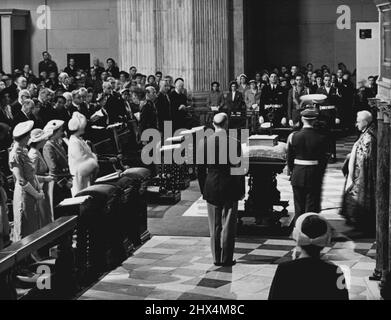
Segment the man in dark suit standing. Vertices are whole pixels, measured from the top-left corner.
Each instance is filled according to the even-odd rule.
[[[317,94],[321,94],[326,96],[327,98],[319,107],[319,121],[323,124],[325,133],[330,136],[330,150],[332,162],[336,162],[336,138],[332,131],[336,126],[340,124],[340,95],[338,89],[332,86],[331,79],[331,75],[325,75],[323,81],[324,79],[324,86],[317,90]]]
[[[119,122],[123,122],[126,118],[126,109],[124,101],[121,96],[117,93],[113,91],[112,83],[108,82],[103,82],[103,92],[106,98],[106,102],[105,109],[107,111],[109,124],[113,124]]]
[[[348,75],[343,72],[341,68],[337,72],[337,78],[336,87],[340,96],[340,113],[341,121],[343,128],[347,129],[352,127],[353,121],[352,115],[353,113],[354,88],[354,85],[349,81],[344,79],[344,75]]]
[[[187,118],[186,120],[187,114],[188,104],[187,97],[185,93],[184,85],[184,81],[181,77],[175,80],[175,89],[169,94],[169,98],[171,102],[171,112],[173,124],[173,130],[175,131],[181,129],[188,129]]]
[[[314,124],[319,115],[317,111],[313,109],[308,109],[301,112],[303,125],[302,130],[291,134],[288,139],[288,172],[291,176],[291,184],[293,189],[295,208],[295,218],[292,224],[293,226],[296,219],[300,216],[307,212],[320,213],[321,209],[321,195],[323,179],[327,165],[329,147],[327,137],[314,128]]]
[[[245,128],[246,118],[245,120],[246,107],[244,99],[242,93],[238,91],[239,87],[236,81],[230,82],[230,91],[227,96],[225,100],[225,106],[221,107],[219,111],[227,114],[229,119],[229,127],[233,129],[240,129]]]
[[[163,132],[164,128],[164,122],[167,121],[172,121],[171,110],[171,103],[168,94],[170,87],[168,83],[162,80],[159,84],[160,88],[159,92],[157,95],[157,99],[155,103],[157,111],[158,123],[158,127],[161,132]]]
[[[274,127],[283,127],[287,125],[287,101],[283,98],[286,97],[284,90],[278,83],[278,77],[276,73],[271,73],[269,80],[271,82],[263,88],[261,98],[261,107],[263,111],[262,116],[264,121],[269,121],[273,123]],[[268,107],[273,106],[274,107]]]
[[[220,113],[215,116],[213,122],[215,133],[199,143],[197,155],[197,162],[202,161],[202,165],[199,165],[198,176],[202,195],[207,203],[212,252],[215,265],[227,267],[237,264],[233,259],[236,231],[238,205],[238,201],[244,198],[245,190],[245,184],[244,175],[234,175],[239,172],[233,172],[234,167],[229,156],[229,148],[236,148],[236,155],[241,156],[241,147],[239,141],[229,136],[227,132],[228,126],[228,116],[224,113]],[[224,158],[222,163],[220,159]]]
[[[290,127],[300,127],[301,113],[301,98],[302,96],[310,94],[310,89],[304,86],[304,79],[302,75],[298,74],[295,79],[295,86],[289,91],[288,98],[288,103],[287,114]]]

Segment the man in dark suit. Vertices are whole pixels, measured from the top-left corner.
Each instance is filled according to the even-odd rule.
[[[330,152],[332,156],[331,158],[333,162],[336,162],[336,138],[332,131],[336,126],[340,124],[340,114],[341,110],[340,105],[340,99],[341,97],[338,89],[332,86],[331,77],[330,75],[325,75],[323,80],[324,82],[324,86],[317,90],[317,94],[321,94],[326,96],[327,98],[319,107],[319,120],[322,124],[324,126],[323,129],[330,138]]]
[[[106,70],[100,65],[100,62],[98,58],[94,58],[93,60],[93,64],[91,68],[90,67],[90,71],[93,70],[94,70],[97,78],[99,79],[101,74]]]
[[[76,78],[77,74],[76,63],[74,58],[71,58],[70,57],[68,66],[64,69],[64,72],[68,74],[71,77]]]
[[[263,88],[261,98],[261,104],[262,116],[265,121],[269,121],[273,123],[274,127],[279,127],[287,125],[287,101],[284,99],[285,95],[284,89],[278,84],[278,77],[276,73],[272,73],[269,79],[270,83]],[[275,106],[271,108],[267,107],[271,105]]]
[[[42,53],[43,57],[43,61],[39,62],[39,74],[43,73],[41,72],[46,72],[48,76],[51,72],[56,72],[54,73],[58,74],[58,68],[55,62],[51,60],[51,58],[49,52],[46,51]]]
[[[43,124],[44,127],[49,121],[54,119],[54,115],[55,113],[53,107],[51,103],[53,96],[54,98],[54,93],[51,89],[43,88],[39,93],[38,101],[39,107],[38,117],[40,118]]]
[[[12,108],[10,104],[11,100],[9,96],[9,93],[5,93],[1,92],[0,97],[0,123],[4,123],[8,125],[9,127],[13,128],[14,126],[14,115],[12,111]]]
[[[293,189],[295,208],[295,218],[292,224],[293,225],[298,217],[307,212],[320,213],[321,209],[321,195],[323,179],[327,165],[328,157],[328,141],[326,136],[322,134],[314,128],[314,124],[319,115],[317,111],[313,109],[308,109],[302,112],[302,118],[303,126],[302,130],[291,134],[288,139],[288,171],[291,176],[291,184]]]
[[[123,122],[126,117],[126,109],[125,104],[121,96],[117,93],[113,91],[112,83],[108,82],[103,82],[103,91],[106,98],[106,102],[105,109],[107,111],[109,124],[113,124],[119,122]]]
[[[378,92],[378,86],[376,82],[376,78],[374,76],[370,76],[369,78],[368,76],[368,87],[371,92],[371,98],[375,98],[377,96]]]
[[[350,74],[342,72],[342,69],[338,69],[337,74],[336,87],[340,96],[340,111],[341,123],[343,128],[347,129],[352,127],[353,123],[353,116],[352,118],[353,111],[354,91],[354,87],[352,82],[344,79],[344,76],[348,76]]]
[[[233,258],[235,243],[238,203],[239,200],[243,199],[245,192],[245,184],[244,175],[235,175],[239,172],[232,172],[234,165],[229,156],[229,148],[236,148],[236,155],[241,156],[241,147],[239,141],[229,136],[227,132],[228,126],[228,116],[224,113],[215,115],[213,123],[215,129],[215,133],[199,143],[197,155],[201,158],[197,158],[198,163],[202,162],[198,169],[198,176],[202,195],[207,203],[212,252],[215,265],[228,267],[236,264]],[[220,162],[221,156],[225,152],[223,162]]]
[[[161,81],[159,85],[160,87],[159,93],[157,95],[157,99],[155,103],[157,111],[158,121],[158,127],[160,131],[163,131],[164,127],[164,122],[167,121],[172,121],[171,112],[171,103],[168,94],[170,87],[165,81]]]
[[[188,104],[187,97],[185,93],[184,85],[184,81],[181,77],[175,80],[175,89],[169,94],[169,98],[171,102],[171,112],[173,124],[173,130],[175,131],[181,129],[188,129],[187,118],[186,120]]]
[[[20,123],[25,122],[31,120],[35,120],[32,113],[33,109],[35,106],[35,105],[34,101],[30,99],[27,99],[23,101],[21,110],[17,113],[15,114],[14,118],[14,122],[13,123],[15,127],[18,123]]]
[[[291,127],[300,127],[301,113],[301,99],[302,96],[310,94],[310,89],[304,86],[304,81],[303,76],[299,74],[300,75],[296,75],[295,81],[295,85],[289,92],[288,97],[288,101],[287,116],[289,123]]]
[[[244,99],[242,93],[238,91],[239,87],[236,81],[230,82],[230,91],[227,96],[225,100],[225,106],[218,110],[227,114],[229,119],[229,127],[233,129],[240,129],[245,128],[246,124],[246,107]]]

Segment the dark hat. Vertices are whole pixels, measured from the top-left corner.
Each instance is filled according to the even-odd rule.
[[[215,84],[216,85],[220,86],[220,83],[216,81],[212,82],[211,84],[212,88]]]
[[[305,119],[310,120],[316,120],[318,118],[319,114],[317,110],[313,109],[307,109],[301,112],[301,116]]]
[[[250,79],[249,84],[253,83],[256,84],[256,81],[255,80],[251,80]]]

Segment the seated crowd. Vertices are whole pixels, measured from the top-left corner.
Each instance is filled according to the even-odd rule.
[[[104,128],[117,123],[132,123],[137,143],[141,148],[140,137],[144,130],[153,128],[163,131],[164,121],[172,121],[173,129],[190,128],[197,124],[189,112],[190,98],[183,78],[174,78],[159,71],[148,77],[138,72],[136,67],[131,67],[128,72],[119,70],[112,58],[106,59],[107,67],[103,68],[98,59],[93,59],[93,66],[88,70],[79,69],[75,60],[70,58],[69,65],[60,71],[48,52],[43,52],[43,60],[39,64],[39,75],[35,76],[28,65],[10,75],[0,71],[0,169],[0,249],[31,234],[54,220],[53,208],[63,200],[76,195],[94,182],[99,170],[98,159],[83,137],[92,127]],[[325,65],[316,71],[311,63],[304,67],[292,66],[290,72],[286,66],[256,73],[253,81],[243,74],[230,83],[228,94],[221,91],[219,82],[213,82],[207,97],[207,110],[227,113],[230,118],[234,113],[257,112],[259,123],[270,122],[276,127],[296,128],[300,126],[301,96],[311,94],[322,94],[328,96],[327,104],[335,107],[335,124],[346,130],[353,130],[356,112],[370,110],[369,99],[377,96],[376,77],[369,77],[368,83],[363,81],[357,90],[351,80],[351,74],[341,62],[335,74]],[[325,296],[343,299],[347,298],[346,290],[337,290],[329,285],[337,275],[335,268],[319,262],[319,253],[329,240],[329,230],[326,222],[310,216],[308,221],[303,220],[298,228],[295,239],[302,248],[305,260],[280,267],[273,282],[270,299],[290,298],[292,293],[283,286],[293,284],[291,288],[297,287],[301,278],[291,281],[291,274],[296,268],[308,270],[315,268],[326,277],[324,283],[316,283],[324,288]],[[12,176],[15,184],[13,196],[13,230],[11,239],[8,217],[6,188],[7,176]],[[303,297],[318,291],[314,285],[304,289]],[[308,239],[319,239],[319,245],[308,245]],[[243,127],[243,123],[239,121],[236,128]]]
[[[12,75],[0,72],[0,147],[2,151],[0,159],[0,167],[3,177],[13,173],[16,180],[28,181],[25,176],[16,177],[14,167],[23,167],[24,162],[30,157],[32,165],[31,187],[35,183],[44,194],[47,188],[46,184],[57,176],[54,193],[55,205],[69,193],[76,183],[69,178],[68,145],[75,135],[70,128],[70,123],[74,116],[83,123],[82,134],[93,126],[104,127],[120,122],[132,121],[136,123],[134,131],[138,143],[143,131],[151,128],[163,130],[164,121],[172,121],[173,129],[188,128],[195,124],[189,112],[189,95],[184,86],[184,79],[178,78],[174,81],[173,77],[158,72],[154,75],[146,76],[138,72],[136,67],[132,66],[128,72],[119,70],[114,60],[110,58],[106,60],[106,69],[102,67],[98,59],[94,58],[92,67],[88,70],[78,69],[76,59],[70,59],[67,67],[60,71],[48,52],[43,52],[43,60],[39,64],[39,77],[33,74],[28,64],[21,70],[15,70]],[[376,78],[371,77],[356,90],[350,79],[351,74],[341,62],[335,74],[325,65],[316,71],[311,63],[304,67],[292,66],[290,70],[284,66],[269,71],[257,72],[253,80],[249,81],[247,76],[243,74],[230,84],[229,93],[222,93],[219,82],[213,82],[207,101],[208,108],[217,112],[229,113],[258,110],[261,123],[271,121],[276,127],[294,127],[299,125],[300,113],[300,96],[312,93],[320,93],[328,96],[331,104],[336,106],[338,123],[347,129],[353,129],[356,111],[369,110],[368,99],[377,95]],[[28,123],[32,126],[22,141],[15,131],[18,125]],[[8,224],[3,220],[0,243],[9,243],[8,232]],[[88,146],[83,143],[75,149],[82,149],[93,158]],[[2,191],[2,210],[5,210],[6,197]],[[49,221],[48,216],[54,216],[45,212],[43,221]],[[281,107],[270,114],[273,105]],[[42,208],[49,208],[48,204],[41,204]],[[30,150],[28,154],[24,152],[27,146]],[[2,220],[7,214],[1,213]],[[6,178],[2,177],[2,181],[6,184]],[[81,133],[75,134],[80,139]]]

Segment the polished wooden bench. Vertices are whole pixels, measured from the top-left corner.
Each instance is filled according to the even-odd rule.
[[[16,268],[29,257],[33,253],[40,249],[50,246],[58,245],[57,249],[57,258],[55,264],[55,287],[54,289],[59,291],[64,290],[68,290],[73,284],[74,262],[74,258],[72,246],[72,236],[77,224],[78,216],[61,217],[57,220],[23,239],[0,251],[0,300],[9,299],[17,299],[15,284],[16,284]]]

